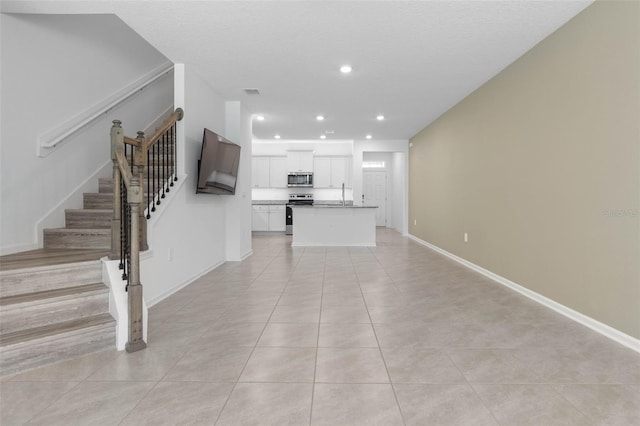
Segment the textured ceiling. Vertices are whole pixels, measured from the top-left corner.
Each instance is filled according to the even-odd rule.
[[[252,112],[264,114],[264,122],[253,121],[254,136],[269,140],[277,133],[284,139],[316,139],[327,130],[334,131],[326,139],[361,139],[370,134],[376,139],[408,139],[507,66],[590,4],[590,0],[572,1],[520,1],[132,1],[3,1],[2,11],[36,13],[115,13],[149,42],[175,63],[184,63],[196,71],[226,100],[241,100]],[[339,67],[348,63],[354,68],[350,75],[340,74]],[[243,88],[258,88],[261,94],[252,96],[244,94]],[[327,117],[322,123],[315,121],[318,113]],[[385,114],[384,122],[375,121],[376,114]]]

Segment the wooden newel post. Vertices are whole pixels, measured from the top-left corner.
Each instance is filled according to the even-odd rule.
[[[124,150],[123,133],[120,120],[114,120],[111,130],[111,155],[113,166],[113,172],[112,176],[113,180],[113,208],[114,210],[111,225],[111,251],[109,258],[113,260],[120,259],[121,229],[121,177],[116,157],[116,152],[119,148]]]
[[[139,238],[131,238],[131,255],[129,276],[128,295],[129,331],[128,341],[125,346],[126,352],[134,352],[146,348],[146,343],[143,339],[143,314],[142,310],[143,292],[140,280],[140,242]],[[127,195],[127,200],[131,209],[131,235],[135,236],[139,235],[140,229],[140,211],[143,199],[143,194],[142,187],[139,175],[133,175],[131,181],[131,185],[128,190]]]
[[[135,168],[133,169],[136,171],[139,178],[143,195],[144,193],[144,187],[145,181],[144,177],[147,165],[147,154],[148,148],[146,145],[146,140],[143,131],[137,131],[137,138],[140,142],[139,146],[135,146],[133,159]],[[141,252],[142,251],[148,250],[147,233],[147,222],[142,203],[139,210],[140,230],[139,234],[132,233],[132,235],[139,235]]]

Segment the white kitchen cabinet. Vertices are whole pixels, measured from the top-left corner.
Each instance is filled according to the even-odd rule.
[[[269,157],[270,177],[270,187],[275,188],[287,188],[287,158],[283,156],[284,157]]]
[[[268,188],[270,184],[270,172],[269,157],[252,157],[252,187],[257,188]]]
[[[287,188],[287,157],[282,156],[280,157],[258,156],[252,158],[252,187],[257,188]]]
[[[319,188],[341,188],[343,183],[344,183],[347,188],[352,186],[351,179],[351,157],[341,156],[330,157],[328,156],[316,156],[314,159],[314,187]]]
[[[314,188],[329,188],[331,184],[331,157],[318,157],[320,156],[314,158]]]
[[[285,209],[285,205],[252,205],[252,231],[285,231],[286,227]]]
[[[344,183],[348,187],[346,180],[346,166],[347,162],[345,157],[332,157],[331,160],[331,187],[337,187],[341,188]]]
[[[311,151],[287,151],[287,162],[288,172],[313,172],[314,161],[313,152]]]
[[[252,208],[252,231],[269,231],[269,206],[265,205],[253,205]]]
[[[271,231],[286,231],[285,205],[274,205],[269,207],[268,230]]]

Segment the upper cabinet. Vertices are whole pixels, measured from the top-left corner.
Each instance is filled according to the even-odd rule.
[[[269,187],[269,157],[252,157],[252,187],[257,188],[265,188]]]
[[[353,186],[351,177],[352,171],[352,158],[345,156],[316,156],[314,159],[314,188],[341,188],[343,183],[349,188]]]
[[[314,162],[314,157],[312,151],[287,151],[287,172],[313,172]]]
[[[273,188],[287,188],[287,176],[288,172],[287,167],[287,157],[270,157],[270,186]]]
[[[257,156],[252,158],[252,187],[257,188],[287,188],[287,157],[263,157]]]
[[[312,151],[291,151],[285,156],[253,156],[252,161],[252,188],[288,188],[287,176],[289,172],[313,172],[314,188],[341,188],[344,182],[346,188],[352,188],[352,156],[313,156]]]

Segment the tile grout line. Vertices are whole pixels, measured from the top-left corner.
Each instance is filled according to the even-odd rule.
[[[232,395],[236,388],[245,369],[257,347],[259,341],[262,336],[277,305],[284,291],[285,286],[281,292],[279,298],[274,305],[270,315],[263,327],[261,332],[252,348],[250,353],[241,370],[231,389],[214,422],[214,425],[218,423]],[[265,266],[261,272],[261,273],[256,275],[256,277],[251,281],[253,282],[263,273],[268,269],[268,268],[275,260],[282,251],[281,248],[271,259]],[[244,290],[245,296],[248,288]]]
[[[388,380],[388,383],[391,388],[394,398],[397,407],[400,414],[403,425],[406,425],[406,420],[405,420],[403,411],[400,404],[388,370],[387,363],[384,357],[376,331],[369,311],[369,307],[366,301],[362,287],[360,283],[360,278],[356,271],[356,277],[363,301],[366,310],[369,317],[370,325],[377,343],[379,352],[384,365]],[[371,255],[382,268],[386,272],[383,265],[381,264],[373,251],[369,248],[368,250]],[[349,255],[353,265],[353,259],[349,250]],[[355,266],[354,269],[355,272]]]
[[[318,325],[317,330],[318,330],[316,342],[316,352],[315,357],[313,379],[312,383],[311,402],[309,417],[309,425],[312,425],[314,400],[315,396],[316,377],[318,361],[319,344],[320,334],[320,329],[322,318],[322,310],[324,294],[324,285],[326,273],[326,248],[324,253],[323,268],[323,272],[321,289],[320,296],[320,310],[318,318]]]

